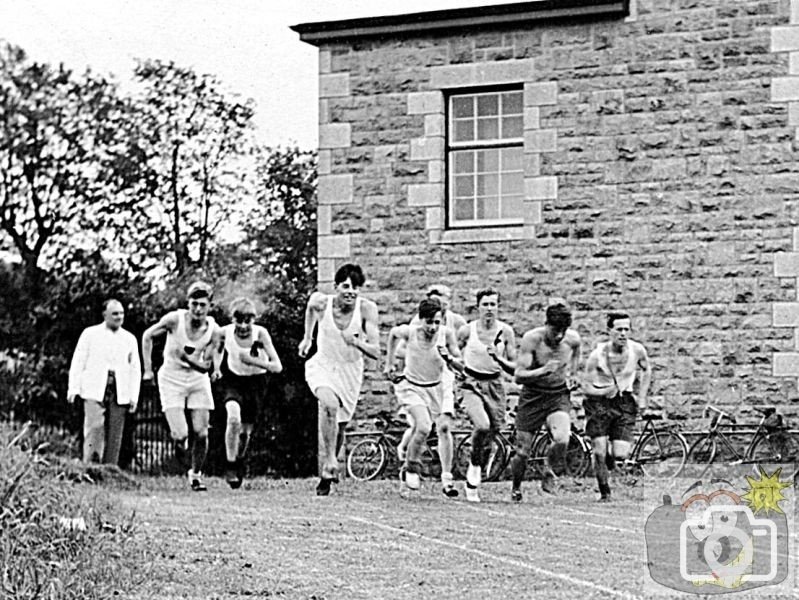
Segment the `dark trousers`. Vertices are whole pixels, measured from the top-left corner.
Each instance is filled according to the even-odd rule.
[[[102,403],[92,400],[84,400],[84,437],[83,458],[84,462],[101,461],[107,464],[118,464],[128,406],[117,404],[115,375],[110,371]]]

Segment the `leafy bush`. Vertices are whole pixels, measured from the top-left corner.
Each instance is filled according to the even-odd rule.
[[[93,487],[73,484],[75,480],[89,481],[93,479],[78,463],[49,458],[33,450],[22,450],[25,432],[14,431],[6,424],[0,424],[0,571],[3,575],[0,596],[22,600],[35,599],[107,598],[130,589],[147,575],[140,571],[141,566],[149,563],[145,547],[136,539],[134,514],[124,514],[108,495]]]

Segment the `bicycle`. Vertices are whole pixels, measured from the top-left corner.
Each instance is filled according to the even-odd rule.
[[[651,414],[645,414],[640,419],[645,424],[637,436],[629,456],[620,466],[629,473],[634,474],[640,472],[646,477],[665,479],[673,478],[679,475],[682,471],[689,455],[689,448],[685,437],[677,430],[675,425],[669,423],[657,427],[654,422],[663,419],[659,415]]]
[[[408,425],[389,412],[382,412],[376,416],[375,423],[376,431],[367,433],[365,438],[355,444],[349,451],[347,455],[346,466],[348,475],[355,480],[366,481],[377,479],[384,473],[390,463],[399,464],[399,459],[396,450]],[[434,479],[440,478],[441,471],[437,448],[439,443],[435,428],[428,437],[422,450],[423,477]]]
[[[500,480],[515,451],[515,426],[511,425],[510,429],[493,431],[489,436],[488,458],[482,473],[482,480],[490,482]],[[566,474],[577,477],[585,474],[590,466],[590,448],[573,424],[566,455]],[[542,477],[546,468],[546,457],[552,440],[546,427],[542,426],[533,441],[527,467],[532,471],[534,479]],[[470,461],[472,444],[470,434],[457,446],[453,468],[454,474],[464,477]]]
[[[738,424],[735,416],[709,404],[703,410],[703,417],[707,418],[711,414],[708,432],[698,439],[691,447],[689,454],[690,461],[705,466],[697,476],[703,476],[712,464],[719,462],[727,465],[746,464],[778,464],[799,462],[799,442],[792,431],[785,427],[776,407],[752,407],[762,415],[754,431],[741,430],[725,432],[722,423],[726,420],[731,427]],[[733,435],[751,435],[751,439],[743,452],[739,451],[729,438]],[[775,423],[767,423],[770,418]]]

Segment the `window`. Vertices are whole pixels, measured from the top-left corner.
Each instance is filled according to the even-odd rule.
[[[450,95],[448,101],[448,207],[447,214],[449,226],[453,228],[482,226],[517,225],[523,223],[524,180],[523,171],[523,93],[521,89]]]

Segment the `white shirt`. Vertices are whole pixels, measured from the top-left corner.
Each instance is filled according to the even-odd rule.
[[[77,395],[84,399],[101,402],[104,396],[109,371],[114,371],[116,381],[117,403],[121,405],[137,404],[141,378],[141,367],[137,340],[129,331],[120,328],[114,332],[104,323],[87,328],[82,332],[74,352],[69,372],[68,396]]]

